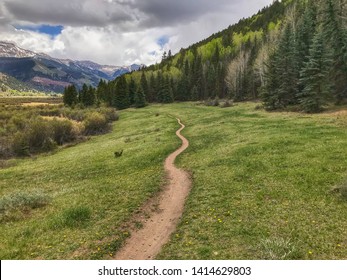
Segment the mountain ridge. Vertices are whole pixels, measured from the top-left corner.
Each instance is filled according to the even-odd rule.
[[[83,83],[96,87],[101,79],[109,81],[113,80],[122,75],[140,69],[143,65],[133,64],[129,66],[124,66],[102,65],[92,61],[86,60],[81,60],[63,59],[55,58],[43,53],[38,53],[18,47],[14,42],[0,41],[0,72],[12,77],[31,86],[34,90],[62,92],[67,85],[74,84],[78,87],[82,87]]]

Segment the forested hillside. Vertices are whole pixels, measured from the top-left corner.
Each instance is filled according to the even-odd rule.
[[[269,110],[284,109],[292,107],[308,112],[318,112],[328,103],[340,103],[347,102],[347,0],[314,1],[310,0],[284,0],[275,2],[270,6],[265,8],[250,18],[241,20],[236,24],[186,49],[182,49],[176,55],[172,55],[171,51],[163,53],[162,62],[121,77],[109,83],[100,82],[95,100],[103,101],[120,109],[143,104],[143,94],[147,102],[169,103],[175,101],[193,101],[220,98],[240,101],[262,99],[265,108]],[[136,101],[140,98],[141,102]]]

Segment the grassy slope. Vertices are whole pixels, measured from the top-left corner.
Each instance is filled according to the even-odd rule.
[[[172,259],[258,259],[266,258],[335,259],[346,258],[347,254],[346,222],[347,203],[339,197],[329,193],[330,188],[345,179],[347,168],[347,145],[346,116],[311,116],[294,114],[266,113],[254,111],[254,104],[243,104],[235,108],[223,109],[177,105],[166,110],[174,110],[187,125],[186,136],[191,141],[191,147],[181,158],[179,165],[194,172],[194,186],[181,223],[171,242],[165,248],[159,258]],[[334,124],[338,122],[345,126],[337,128]]]
[[[338,196],[330,193],[330,188],[343,180],[347,172],[347,135],[345,117],[341,119],[342,126],[337,124],[335,116],[328,115],[314,116],[275,113],[271,114],[253,110],[255,104],[244,104],[225,109],[197,106],[185,103],[163,106],[155,106],[135,111],[124,111],[112,134],[94,138],[88,142],[36,160],[23,160],[16,166],[0,171],[0,195],[26,190],[41,189],[53,197],[51,204],[45,208],[32,211],[26,219],[1,225],[0,237],[2,241],[0,247],[0,258],[93,258],[104,257],[119,245],[128,233],[120,228],[133,211],[151,194],[158,190],[162,179],[162,161],[179,143],[173,134],[178,124],[166,114],[178,115],[187,126],[183,133],[190,141],[191,146],[178,160],[179,165],[193,172],[194,184],[184,215],[177,231],[158,258],[169,259],[251,259],[279,257],[308,259],[338,259],[347,257],[346,221],[347,203]],[[85,224],[76,228],[61,226],[57,222],[64,211],[75,205],[85,205],[92,210],[92,218]],[[126,149],[122,158],[115,159],[112,152],[122,148]],[[162,112],[159,116],[155,117],[155,112]]]
[[[166,157],[179,143],[173,132],[179,127],[175,120],[163,115],[157,116],[149,111],[143,112],[126,112],[121,115],[121,121],[115,123],[114,130],[111,134],[96,137],[85,143],[61,151],[53,155],[39,157],[35,160],[21,160],[17,166],[6,169],[0,171],[0,195],[22,192],[30,193],[34,190],[40,189],[53,198],[51,204],[45,208],[33,210],[27,218],[1,225],[0,236],[0,259],[13,259],[42,258],[46,259],[97,258],[113,252],[127,235],[126,230],[121,230],[121,225],[138,206],[152,194],[158,190],[161,184],[163,168],[162,163]],[[88,206],[92,213],[91,219],[78,227],[70,227],[61,222],[65,212],[77,206]],[[116,159],[113,153],[124,148],[123,157]]]

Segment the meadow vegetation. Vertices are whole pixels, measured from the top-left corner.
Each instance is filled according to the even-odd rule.
[[[1,126],[0,135],[0,159],[5,159],[17,156],[28,156],[37,154],[43,152],[49,152],[54,150],[59,146],[76,141],[81,141],[88,135],[94,135],[103,133],[109,131],[111,127],[110,123],[118,119],[118,115],[114,108],[87,108],[89,109],[77,108],[73,109],[64,107],[60,104],[56,104],[56,99],[39,99],[10,98],[1,100],[0,109],[0,122]],[[43,101],[48,102],[53,101],[53,104],[34,101]]]
[[[177,160],[177,165],[191,172],[193,179],[193,188],[187,201],[185,211],[178,228],[160,254],[158,259],[345,259],[347,254],[346,222],[347,204],[345,190],[347,170],[347,134],[346,109],[341,108],[318,115],[309,115],[297,113],[265,113],[257,103],[232,104],[234,106],[209,106],[193,103],[182,103],[166,105],[153,105],[140,109],[129,109],[120,112],[120,120],[113,124],[113,131],[67,149],[60,149],[57,153],[30,158],[11,160],[12,165],[0,170],[0,229],[0,259],[110,259],[128,236],[131,218],[145,202],[159,191],[165,180],[163,162],[168,155],[179,146],[180,142],[174,133],[179,126],[174,117],[179,117],[186,126],[183,133],[190,142],[190,147]],[[123,154],[116,158],[114,152],[123,150]]]
[[[133,110],[121,113],[121,121],[115,122],[111,132],[103,135],[93,136],[87,141],[64,149],[59,149],[56,153],[20,159],[11,159],[7,167],[0,170],[0,197],[5,201],[0,203],[0,213],[1,219],[0,228],[0,259],[91,259],[110,258],[129,234],[129,230],[126,225],[132,215],[145,201],[159,190],[163,181],[163,162],[166,156],[180,144],[174,133],[177,126],[176,120],[168,116],[149,111],[144,112]],[[45,203],[37,207],[21,203],[8,203],[11,198],[21,196],[32,197],[39,193],[46,198]],[[124,150],[121,157],[116,158],[114,152]]]

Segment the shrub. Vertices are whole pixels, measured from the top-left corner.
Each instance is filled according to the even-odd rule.
[[[111,122],[116,121],[119,119],[119,116],[117,112],[114,108],[102,108],[98,109],[98,112],[104,115],[107,121],[107,122]]]
[[[28,119],[24,116],[20,115],[16,115],[11,118],[10,123],[12,125],[15,127],[16,131],[19,131],[24,130],[28,122]]]
[[[30,151],[34,152],[38,152],[42,151],[47,152],[52,150],[56,148],[56,144],[53,139],[53,131],[51,126],[47,122],[43,121],[40,119],[34,119],[29,125],[29,129],[25,132],[25,136],[27,139]]]
[[[11,144],[8,138],[2,137],[0,137],[0,158],[9,158],[12,154]],[[0,167],[1,169],[1,165]]]
[[[62,116],[76,121],[81,122],[86,118],[86,114],[84,110],[78,109],[64,108],[61,112]]]
[[[61,145],[65,143],[70,142],[76,139],[78,135],[77,133],[78,133],[74,126],[72,122],[68,120],[63,120],[53,119],[50,123],[52,127],[53,133],[53,138],[55,142],[59,145]]]
[[[49,108],[44,108],[40,110],[39,114],[42,116],[54,116],[59,117],[62,113],[60,108],[54,107],[55,108],[47,107]]]
[[[83,123],[85,127],[85,134],[88,135],[94,135],[98,134],[103,133],[110,129],[110,127],[105,117],[101,114],[96,112],[91,112],[93,113],[89,113]]]
[[[27,156],[31,153],[42,152],[46,152],[51,151],[55,149],[57,145],[53,138],[53,133],[52,126],[48,123],[40,119],[34,119],[27,125],[26,129],[22,132],[17,132],[14,136],[12,143],[12,149],[15,155],[20,156]]]
[[[233,106],[233,102],[230,100],[226,100],[225,102],[221,104],[221,107],[224,108],[232,107]]]
[[[257,110],[263,110],[264,108],[264,106],[259,104],[260,105],[256,105],[254,109]]]
[[[220,102],[219,103],[219,99],[217,95],[214,100],[212,100],[209,98],[208,100],[204,101],[205,106],[219,106]]]
[[[210,98],[206,100],[204,102],[205,107],[206,106],[213,106],[213,102]]]
[[[28,156],[30,155],[29,146],[27,139],[24,134],[25,133],[19,132],[17,132],[14,136],[12,142],[12,148],[11,146],[13,153],[17,156]]]

